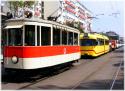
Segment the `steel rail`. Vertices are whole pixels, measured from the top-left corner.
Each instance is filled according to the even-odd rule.
[[[111,85],[110,90],[112,90],[114,86],[118,75],[121,67],[122,65],[122,61],[121,61],[119,66],[114,76],[113,77],[113,81]]]

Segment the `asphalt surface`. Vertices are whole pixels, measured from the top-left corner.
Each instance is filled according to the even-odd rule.
[[[77,63],[74,63],[72,67],[66,67],[68,68],[62,71],[58,70],[49,72],[50,73],[56,73],[54,74],[45,75],[41,74],[44,72],[41,70],[37,70],[39,71],[30,74],[30,76],[25,74],[26,75],[14,73],[12,74],[7,74],[4,70],[3,65],[2,68],[2,81],[1,86],[3,90],[15,90],[20,89],[40,90],[50,90],[48,89],[58,90],[63,89],[74,90],[107,90],[116,89],[123,90],[124,88],[124,62],[123,53],[124,55],[123,47],[119,48],[114,51],[103,55],[96,58],[90,59],[79,59],[81,60]]]

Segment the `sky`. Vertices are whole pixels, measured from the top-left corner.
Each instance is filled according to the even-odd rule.
[[[124,35],[124,7],[125,9],[124,4],[125,3],[124,0],[81,0],[81,2],[85,7],[91,11],[92,15],[92,17],[96,17],[97,18],[93,18],[92,21],[92,30],[95,32],[102,32],[113,31],[120,35],[122,38]]]

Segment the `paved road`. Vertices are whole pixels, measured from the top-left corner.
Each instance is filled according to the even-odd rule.
[[[74,64],[74,66],[63,72],[52,76],[50,77],[43,77],[37,73],[37,76],[27,78],[23,76],[18,76],[18,74],[16,74],[9,76],[5,74],[4,69],[2,72],[2,89],[6,90],[9,89],[15,90],[16,89],[33,89],[37,90],[54,89],[75,89],[79,90],[94,89],[94,90],[99,89],[119,89],[123,90],[124,84],[124,69],[123,64],[124,66],[123,60],[124,62],[123,55],[123,47],[114,51],[101,56],[94,59],[82,59],[77,63]],[[44,79],[45,78],[47,79]]]
[[[123,66],[124,68],[123,61],[124,61],[123,56],[123,49],[121,48],[122,49],[118,49],[110,54],[110,57],[105,59],[105,60],[109,60],[110,61],[106,64],[98,71],[87,79],[81,82],[75,89],[104,89],[102,90],[107,89],[105,90],[112,89],[118,89],[122,90],[124,86],[124,73],[123,69],[124,71]]]

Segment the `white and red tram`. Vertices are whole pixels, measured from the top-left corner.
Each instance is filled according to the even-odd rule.
[[[11,19],[7,21],[5,29],[5,34],[6,38],[5,40],[6,44],[4,47],[4,65],[5,69],[35,69],[49,67],[65,63],[69,62],[73,62],[79,59],[80,57],[79,35],[80,34],[79,30],[69,27],[65,25],[59,24],[51,21],[36,19]]]

